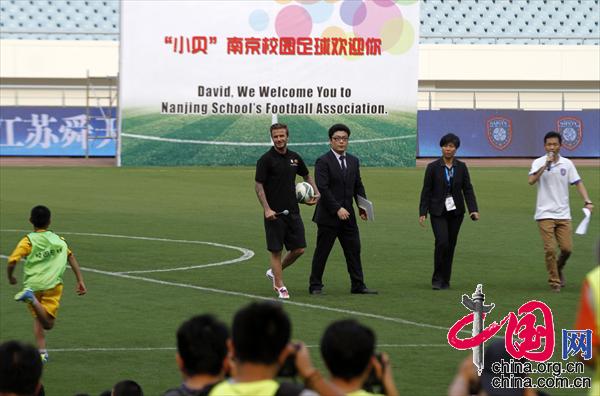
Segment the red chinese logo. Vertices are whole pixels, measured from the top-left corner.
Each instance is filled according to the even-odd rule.
[[[524,304],[518,309],[517,314],[510,312],[503,318],[499,324],[495,321],[482,330],[479,334],[469,338],[460,339],[457,334],[462,331],[464,327],[473,324],[475,314],[472,312],[457,321],[450,329],[447,336],[449,344],[458,350],[470,349],[483,343],[492,337],[506,324],[505,347],[508,353],[515,359],[525,358],[532,361],[541,362],[549,360],[553,355],[555,343],[553,316],[550,308],[544,302],[533,300]],[[537,324],[536,309],[541,313],[542,324]]]

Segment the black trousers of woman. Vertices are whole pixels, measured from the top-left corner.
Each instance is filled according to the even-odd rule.
[[[432,278],[432,287],[435,289],[448,289],[450,286],[450,281],[452,268],[453,258],[459,231],[465,215],[456,216],[451,212],[446,212],[440,216],[431,215],[430,219],[435,239],[434,266],[434,270]]]

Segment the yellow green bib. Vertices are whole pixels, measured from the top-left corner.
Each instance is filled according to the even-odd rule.
[[[257,381],[241,383],[238,383],[227,381],[222,382],[214,387],[208,395],[212,396],[273,396],[277,391],[280,384],[273,380],[263,380],[261,381]]]
[[[30,288],[34,291],[47,290],[52,288],[61,283],[63,274],[66,268],[67,262],[68,248],[66,242],[57,235],[50,231],[34,232],[27,234],[32,246],[32,251],[27,257],[24,267],[24,286]]]

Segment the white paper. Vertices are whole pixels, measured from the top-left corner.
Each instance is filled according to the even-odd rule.
[[[367,216],[367,220],[371,220],[372,221],[374,220],[374,216],[373,203],[365,198],[359,195],[357,195],[357,203],[358,207],[366,211]]]
[[[579,235],[583,235],[587,233],[588,226],[591,218],[591,212],[588,208],[583,208],[582,210],[584,214],[584,218],[578,226],[575,232],[575,233]]]

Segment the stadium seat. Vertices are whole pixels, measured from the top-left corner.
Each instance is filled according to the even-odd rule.
[[[422,43],[449,43],[478,44],[493,43],[500,40],[506,43],[536,42],[543,44],[577,44],[598,45],[600,30],[598,19],[600,12],[599,0],[421,0],[420,5],[421,18],[420,29],[420,39]],[[68,0],[64,1],[36,0],[0,0],[0,39],[66,39],[119,40],[119,2],[106,0]],[[564,39],[573,35],[573,39]]]

